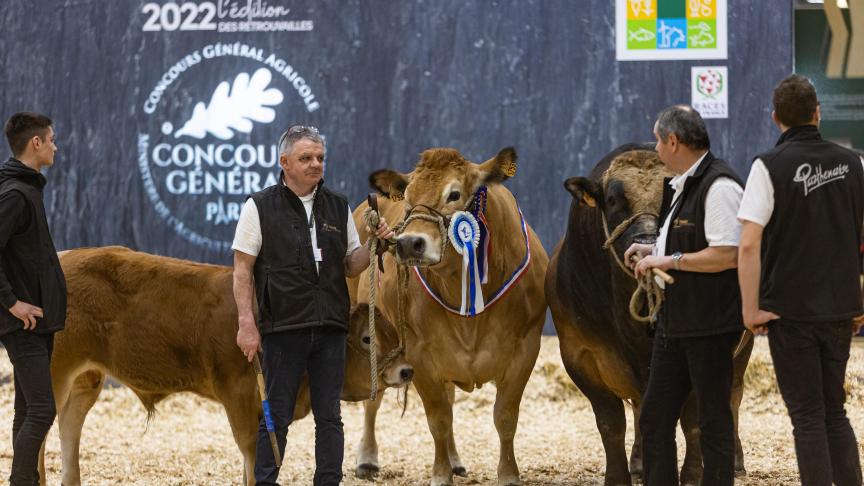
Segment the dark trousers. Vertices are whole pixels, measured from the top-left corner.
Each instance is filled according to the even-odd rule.
[[[698,418],[704,469],[701,485],[734,485],[734,422],[730,404],[733,375],[733,353],[740,336],[738,332],[704,337],[682,338],[668,338],[660,329],[654,339],[648,386],[643,399],[639,423],[641,428],[642,440],[643,466],[646,486],[667,486],[679,484],[677,463],[676,430],[682,407],[692,390],[698,399]]]
[[[340,484],[342,477],[342,466],[344,451],[344,438],[340,398],[343,385],[346,347],[346,332],[332,327],[319,327],[264,335],[262,339],[262,363],[270,406],[280,452],[284,459],[287,430],[292,421],[298,389],[304,375],[308,372],[312,410],[315,423],[315,448],[316,468],[313,482],[314,486],[328,486]],[[256,454],[255,473],[256,485],[275,485],[280,470],[276,465],[263,417],[259,424]]]
[[[38,464],[39,454],[43,442],[55,419],[56,411],[50,372],[51,353],[53,348],[53,334],[38,334],[31,331],[19,330],[0,336],[0,340],[6,349],[13,367],[13,374],[15,393],[13,427],[13,461],[9,480],[12,486],[33,486],[39,484]]]
[[[801,484],[807,486],[836,484],[842,486],[863,484],[857,441],[844,409],[845,398],[844,383],[851,342],[851,321],[808,323],[779,319],[769,325],[768,340],[779,387],[792,423]]]

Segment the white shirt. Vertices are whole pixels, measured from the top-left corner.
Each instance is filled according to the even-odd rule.
[[[262,235],[259,214],[257,207],[253,199],[249,197],[243,207],[238,222],[233,243],[232,249],[257,257],[262,247]],[[353,220],[351,208],[349,204],[348,209],[346,226],[347,230],[347,248],[345,257],[361,246],[358,233]],[[307,220],[311,215],[315,192],[309,195],[300,197],[306,212]],[[312,244],[314,249],[318,249],[316,224],[313,218],[310,231]],[[316,270],[319,265],[316,260]]]
[[[743,188],[735,181],[727,177],[720,177],[713,182],[708,191],[705,203],[704,230],[706,240],[709,246],[738,246],[741,232],[741,224],[736,218],[743,194]],[[673,178],[668,184],[675,189],[672,201],[672,207],[674,207],[683,190],[686,180],[695,173],[707,153],[707,151],[693,166],[684,173]],[[666,256],[666,242],[672,215],[671,210],[661,228],[654,249],[654,255]]]
[[[764,227],[770,221],[774,208],[774,188],[767,168],[762,160],[757,158],[752,165],[738,214],[738,219],[744,221],[750,221]],[[862,166],[864,168],[864,158],[861,158]]]

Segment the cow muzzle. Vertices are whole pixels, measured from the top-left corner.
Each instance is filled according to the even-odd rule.
[[[450,223],[450,217],[442,214],[435,209],[425,205],[416,205],[407,209],[405,219],[394,229],[397,235],[396,242],[396,255],[399,263],[409,266],[430,266],[438,264],[442,259],[447,241],[447,228]],[[416,225],[409,231],[408,226]]]
[[[633,243],[652,244],[656,242],[657,236],[657,218],[652,214],[643,214],[635,221],[625,234],[625,239]]]
[[[397,246],[396,246],[399,257],[404,260],[418,259],[422,259],[425,253],[427,247],[425,237],[417,235],[403,235],[397,239]]]
[[[401,263],[410,266],[430,266],[438,263],[441,258],[440,245],[434,244],[428,235],[415,233],[407,233],[399,236],[396,240],[396,250],[397,256]]]
[[[387,386],[398,387],[410,383],[413,378],[414,371],[412,366],[406,363],[402,363],[398,364],[395,364],[384,372],[384,381]]]

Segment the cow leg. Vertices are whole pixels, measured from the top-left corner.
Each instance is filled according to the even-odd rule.
[[[742,349],[740,353],[734,358],[733,369],[733,381],[731,399],[735,431],[735,470],[736,476],[741,477],[746,475],[743,452],[739,432],[739,410],[743,395],[744,378],[754,344],[752,336],[750,336],[749,341]]]
[[[62,485],[67,486],[77,486],[81,485],[79,459],[81,434],[86,417],[89,411],[95,403],[103,387],[105,375],[96,369],[83,372],[75,378],[64,404],[59,410],[58,417],[58,427],[61,445],[62,467]]]
[[[452,423],[451,421],[450,439],[448,445],[448,456],[453,474],[462,477],[467,477],[467,471],[461,462],[458,453],[455,442],[455,435],[452,428]],[[450,405],[453,406],[455,402],[455,386],[451,383],[447,383],[446,386]]]
[[[377,414],[382,402],[385,390],[380,390],[375,400],[363,401],[364,413],[363,435],[357,449],[357,466],[355,470],[355,476],[360,479],[368,480],[372,480],[379,474],[378,453],[378,449],[375,431]]]
[[[255,486],[255,480],[254,471],[256,451],[256,445],[259,421],[257,394],[254,388],[246,387],[236,387],[235,393],[228,392],[228,396],[220,396],[219,398],[224,408],[236,443],[243,457],[244,463],[243,478],[245,486]]]
[[[606,465],[604,486],[631,486],[632,482],[627,460],[625,443],[626,425],[625,411],[622,399],[605,389],[596,386],[591,382],[582,378],[583,377],[565,362],[565,368],[576,385],[589,400],[591,404],[606,456]]]
[[[58,360],[52,356],[52,368],[51,372],[52,386],[55,402],[55,408],[58,412],[58,417],[62,416],[63,409],[68,401],[70,392],[74,381],[75,375],[70,373],[66,373],[67,368],[58,368],[57,365]],[[39,482],[40,486],[47,486],[47,482],[44,457],[45,453],[46,437],[40,449],[38,465]]]
[[[37,465],[39,476],[39,486],[47,486],[47,482],[45,466],[45,451],[47,440],[47,436],[40,448],[38,466]]]
[[[429,428],[433,438],[435,452],[432,473],[431,486],[452,486],[452,468],[449,461],[448,448],[451,439],[453,414],[444,383],[420,373],[415,368],[414,384],[423,404]]]
[[[738,430],[739,426],[739,410],[743,395],[743,384],[739,385],[733,384],[733,387],[731,397],[731,406],[733,414],[735,441],[735,477],[744,477],[747,473],[744,462],[743,450]]]
[[[682,408],[680,419],[680,425],[685,438],[686,448],[685,456],[680,475],[680,482],[682,486],[699,486],[703,472],[702,457],[700,439],[700,430],[698,420],[698,406],[695,394],[691,393]]]
[[[639,422],[639,418],[641,410],[641,401],[637,400],[631,401],[634,426],[634,442],[631,450],[630,461],[629,465],[631,478],[633,482],[642,481],[643,470],[642,451],[642,440]]]
[[[498,470],[498,485],[519,485],[521,482],[514,452],[514,438],[518,423],[520,405],[524,390],[540,350],[540,337],[539,333],[534,337],[530,337],[523,342],[522,355],[512,360],[503,377],[496,382],[497,391],[494,409],[494,419],[500,442],[500,450]],[[538,330],[542,327],[542,318],[540,322],[535,323]]]

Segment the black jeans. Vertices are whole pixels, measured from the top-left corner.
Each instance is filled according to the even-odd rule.
[[[681,338],[669,338],[659,329],[653,345],[648,386],[643,399],[639,423],[641,428],[645,486],[666,486],[679,484],[677,463],[676,430],[682,407],[692,390],[698,399],[698,418],[704,469],[701,485],[734,485],[734,422],[730,404],[733,375],[733,352],[741,334],[737,332],[703,337]]]
[[[844,409],[845,397],[844,383],[851,342],[851,321],[807,323],[780,319],[769,324],[768,340],[779,387],[792,422],[801,484],[805,486],[836,484],[842,486],[863,484],[857,441]]]
[[[50,374],[50,363],[53,346],[53,334],[38,334],[31,331],[17,330],[0,337],[12,364],[15,392],[13,427],[13,461],[9,480],[12,486],[33,486],[39,484],[38,465],[39,453],[44,440],[54,421],[56,414],[56,410]]]
[[[342,477],[342,466],[344,451],[344,438],[340,398],[343,386],[346,346],[346,332],[335,327],[319,327],[271,334],[262,336],[262,361],[271,413],[281,454],[285,458],[286,434],[292,421],[298,389],[304,374],[308,371],[312,412],[315,422],[315,448],[316,468],[313,481],[314,486],[328,486],[340,484]],[[275,462],[263,416],[259,424],[256,454],[255,473],[256,485],[275,485],[279,472]]]

